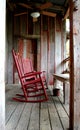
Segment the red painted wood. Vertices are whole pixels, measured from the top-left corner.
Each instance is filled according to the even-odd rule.
[[[21,39],[19,39],[18,46],[18,51],[21,56],[23,56],[23,49],[24,45],[23,44],[23,40]]]
[[[13,99],[17,101],[26,102],[38,102],[47,101],[48,99],[48,97],[42,81],[41,74],[41,72],[33,72],[25,73],[23,70],[23,60],[19,54],[18,52],[18,54],[14,52],[16,51],[12,50],[13,57],[17,70],[21,84],[23,93],[23,95],[17,94],[18,96],[23,97],[25,98],[21,98],[17,97],[19,98],[14,97]],[[35,97],[36,99],[33,98],[32,100],[32,97]],[[42,91],[39,90],[41,89]],[[31,96],[30,94],[31,92]],[[42,99],[41,97],[42,95]],[[37,97],[39,98],[36,98]]]

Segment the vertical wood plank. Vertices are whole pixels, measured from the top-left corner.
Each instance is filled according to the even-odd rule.
[[[56,17],[56,27],[55,40],[55,63],[56,69],[56,73],[61,73],[61,18],[60,17]]]
[[[74,2],[76,4],[74,4],[76,9],[78,9],[74,12],[73,13],[73,34],[74,46],[73,44],[74,48],[74,120],[73,124],[74,130],[80,130],[80,1],[78,0]]]
[[[7,75],[6,76],[7,78],[6,79],[8,83],[12,83],[13,81],[13,72],[12,74],[13,67],[13,62],[11,53],[13,46],[13,13],[12,12],[8,12],[7,10],[6,17],[7,15],[6,24],[6,34],[7,32],[6,37],[6,67],[8,67],[7,71],[6,69]]]
[[[74,50],[73,37],[73,0],[69,0],[70,6],[70,15],[69,13],[70,17],[70,129],[73,130],[74,128]]]
[[[62,20],[61,29],[61,60],[63,61],[66,57],[66,20],[64,20],[63,22]],[[65,69],[65,65],[63,64],[61,64],[61,71],[63,72]]]
[[[50,34],[49,36],[50,32],[49,28],[51,23],[50,24],[50,20],[48,16],[48,22],[47,25],[48,23],[47,36],[47,66],[48,78],[48,84],[49,82],[49,77],[50,65]]]
[[[55,59],[55,18],[51,18],[53,17],[49,18],[49,20],[50,24],[48,28],[49,28],[49,32],[50,46],[50,55],[49,58],[50,56],[50,60],[49,73],[49,84],[53,84],[53,77],[51,73],[54,73]]]

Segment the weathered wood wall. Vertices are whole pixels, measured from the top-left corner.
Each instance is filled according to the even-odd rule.
[[[78,10],[74,12],[73,13],[73,31],[74,45],[73,43],[74,51],[74,92],[73,90],[74,94],[74,100],[73,98],[74,104],[74,112],[73,110],[74,114],[73,112],[74,116],[74,121],[73,126],[74,130],[80,130],[80,1],[78,0],[76,2],[76,6]]]
[[[61,17],[52,18],[54,17],[41,16],[38,20],[37,22],[33,23],[33,22],[30,16],[27,14],[20,16],[14,16],[14,20],[12,13],[10,16],[8,13],[7,18],[7,53],[8,51],[7,57],[9,57],[7,61],[8,61],[6,66],[8,67],[8,71],[6,77],[8,83],[13,83],[14,76],[13,73],[13,63],[11,51],[12,49],[13,48],[21,53],[23,57],[28,57],[32,59],[33,63],[34,66],[36,70],[43,70],[47,72],[47,79],[48,83],[52,84],[53,82],[53,78],[51,73],[55,73],[56,72],[60,73],[61,71],[61,67],[62,51],[61,53],[62,48],[62,44],[63,44],[65,43],[62,43],[66,41],[61,39],[65,39],[62,36],[62,32],[63,30],[61,24],[62,26],[62,22],[60,18]],[[33,44],[37,46],[33,47]],[[35,48],[35,47],[37,47],[37,51]],[[64,44],[63,46],[64,49]],[[36,52],[34,51],[36,50]],[[35,60],[36,58],[36,62]]]
[[[12,73],[13,67],[13,61],[11,53],[13,46],[13,13],[9,12],[7,12],[6,21],[7,25],[6,23],[6,83],[12,83],[13,77]]]
[[[41,68],[42,70],[46,70],[48,74],[47,76],[48,80],[48,83],[51,84],[53,83],[53,80],[52,73],[61,73],[62,68],[63,70],[61,63],[61,62],[65,55],[64,52],[62,54],[62,51],[64,51],[64,49],[66,41],[65,25],[65,20],[63,23],[62,20],[60,17],[54,18],[47,18],[49,17],[43,18],[42,16],[41,31],[41,56],[42,54],[41,58],[42,56],[41,63]],[[46,21],[46,25],[45,23]]]

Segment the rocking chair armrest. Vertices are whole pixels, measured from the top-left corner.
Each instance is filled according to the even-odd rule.
[[[25,76],[29,74],[31,74],[35,71],[31,71],[33,72],[24,73]]]
[[[42,72],[33,72],[31,73],[26,73],[26,75],[22,76],[22,78],[26,78],[27,77],[40,75]]]

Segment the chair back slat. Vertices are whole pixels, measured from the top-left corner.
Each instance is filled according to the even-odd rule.
[[[22,63],[21,62],[21,58],[19,54],[14,52],[14,50],[12,50],[12,52],[14,60],[17,70],[19,77],[20,79],[22,77],[24,73],[23,72]]]
[[[22,59],[23,63],[23,69],[24,73],[28,73],[33,71],[32,63],[30,59],[28,58],[24,59]]]

